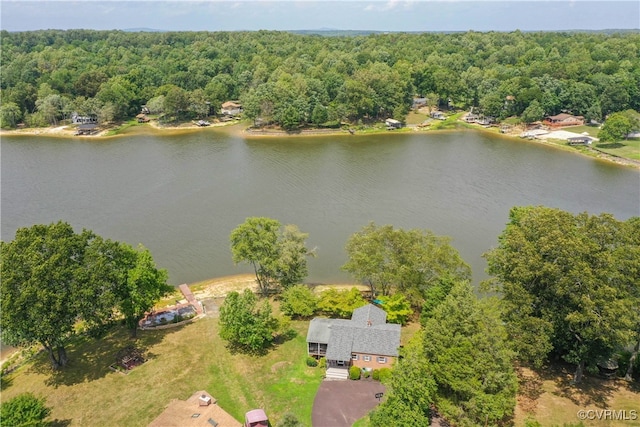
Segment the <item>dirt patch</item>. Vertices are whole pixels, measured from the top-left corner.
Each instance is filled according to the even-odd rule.
[[[251,274],[242,274],[210,279],[204,281],[193,283],[189,285],[190,289],[198,300],[210,298],[224,298],[229,292],[241,292],[245,289],[250,289],[254,292],[258,290],[258,285],[255,276]]]
[[[518,368],[519,389],[514,420],[516,425],[524,425],[526,418],[534,419],[544,426],[549,425],[575,424],[582,420],[578,419],[580,411],[614,410],[623,411],[628,415],[633,413],[640,414],[640,386],[636,383],[630,383],[620,379],[609,380],[592,375],[585,376],[580,386],[572,383],[574,367],[567,365],[561,365],[533,371],[527,368]],[[627,426],[640,426],[639,420],[627,420],[615,422],[611,420],[591,423],[586,425]]]
[[[282,362],[278,362],[272,365],[271,370],[272,373],[276,373],[281,370],[287,366],[291,364],[291,362],[285,361],[280,361]]]

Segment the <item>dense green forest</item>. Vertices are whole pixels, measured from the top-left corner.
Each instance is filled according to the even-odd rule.
[[[73,112],[97,115],[103,122],[134,117],[145,104],[152,112],[172,119],[205,117],[227,100],[241,100],[246,118],[293,127],[310,124],[323,125],[394,118],[403,119],[411,107],[413,96],[425,97],[428,104],[441,107],[476,108],[486,115],[501,118],[523,115],[530,119],[564,111],[598,120],[613,112],[640,108],[640,33],[597,33],[521,32],[411,33],[329,36],[268,31],[246,32],[137,32],[78,30],[47,30],[28,32],[1,32],[1,114],[3,128],[23,121],[29,126],[53,125]]]

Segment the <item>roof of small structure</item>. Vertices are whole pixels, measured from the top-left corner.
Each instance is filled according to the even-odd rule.
[[[580,116],[576,116],[566,113],[562,113],[552,116],[548,116],[548,119],[555,120],[563,120],[571,118],[581,119],[584,117]]]
[[[85,124],[80,124],[78,127],[79,130],[92,130],[96,128],[97,126],[97,124],[93,123],[87,123]]]
[[[222,108],[237,108],[241,107],[241,104],[237,102],[233,101],[227,101],[222,104]]]

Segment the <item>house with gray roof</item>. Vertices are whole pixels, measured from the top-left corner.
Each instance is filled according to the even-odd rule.
[[[331,371],[343,370],[342,375],[346,378],[346,372],[349,366],[353,365],[367,369],[377,369],[391,366],[398,355],[398,350],[400,346],[400,325],[386,323],[386,312],[372,304],[355,309],[350,320],[344,319],[314,318],[310,323],[307,335],[308,355],[316,358],[325,357],[327,361],[327,378]]]

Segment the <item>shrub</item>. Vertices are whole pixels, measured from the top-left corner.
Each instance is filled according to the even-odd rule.
[[[318,366],[318,362],[315,358],[311,356],[307,356],[306,361],[307,366],[311,367],[315,367]]]
[[[52,410],[45,405],[45,398],[38,398],[31,393],[23,393],[7,401],[3,401],[0,407],[0,416],[2,420],[2,425],[11,426],[29,426],[38,427],[47,425],[44,421],[50,414]]]
[[[326,368],[326,359],[327,358],[323,357],[319,359],[318,367],[319,366],[321,368]]]
[[[381,368],[379,371],[379,381],[383,383],[386,383],[389,378],[390,378],[392,373],[390,368]]]
[[[372,373],[372,379],[376,381],[379,381],[380,379],[380,371],[378,369],[374,369]]]
[[[349,378],[352,380],[359,380],[361,375],[361,370],[359,367],[355,366],[351,366],[349,369]]]
[[[285,290],[282,295],[281,310],[287,315],[293,317],[303,317],[303,318],[312,316],[316,311],[318,299],[306,285],[295,285]]]
[[[289,412],[286,412],[280,420],[276,425],[276,427],[303,427],[303,425],[293,413]]]

